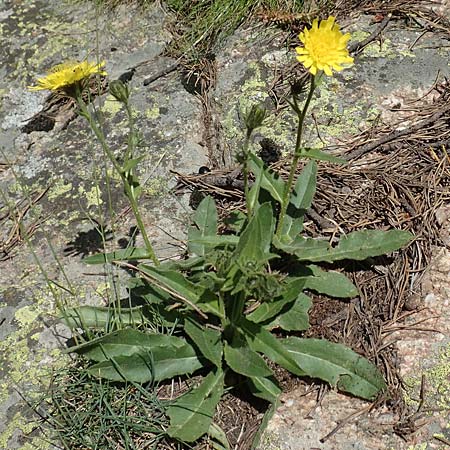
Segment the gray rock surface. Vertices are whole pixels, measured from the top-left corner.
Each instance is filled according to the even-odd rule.
[[[190,211],[186,197],[176,197],[169,191],[175,182],[170,170],[189,173],[208,163],[202,101],[184,89],[177,72],[173,72],[144,87],[142,82],[175,62],[160,54],[171,37],[165,27],[168,15],[157,5],[143,12],[127,6],[108,14],[98,11],[87,3],[62,3],[56,0],[19,2],[0,1],[0,150],[0,215],[11,209],[10,217],[0,221],[0,242],[16,231],[17,213],[28,200],[48,188],[47,192],[22,219],[22,225],[31,233],[36,228],[28,246],[25,242],[11,251],[11,258],[0,262],[0,449],[46,449],[51,447],[44,437],[33,431],[36,419],[22,401],[21,394],[33,402],[48,382],[51,369],[65,364],[68,358],[60,353],[67,331],[56,319],[58,304],[103,304],[108,294],[108,279],[101,268],[83,266],[75,238],[93,229],[92,219],[111,225],[111,213],[115,219],[113,246],[126,235],[133,223],[117,180],[112,183],[110,199],[105,181],[104,156],[84,121],[77,117],[65,127],[62,119],[51,132],[21,133],[20,127],[42,107],[47,94],[28,92],[27,87],[48,68],[66,59],[100,58],[106,60],[108,75],[112,80],[136,65],[136,72],[130,83],[136,120],[146,143],[141,171],[142,179],[148,179],[142,204],[145,223],[159,255],[164,258],[181,255]],[[438,73],[449,76],[448,35],[426,34],[410,49],[420,32],[406,29],[394,21],[383,34],[383,44],[372,43],[357,60],[354,67],[325,82],[311,108],[317,123],[309,122],[306,136],[312,145],[319,143],[333,144],[355,133],[380,114],[387,120],[396,116],[390,108],[421,96],[430,89]],[[406,444],[394,436],[388,425],[393,418],[382,410],[373,420],[365,418],[345,426],[323,444],[319,440],[346,416],[367,406],[364,402],[332,393],[308,416],[315,400],[299,391],[284,395],[282,406],[272,419],[260,450],[403,449],[440,448],[427,432],[415,442]],[[257,29],[236,32],[217,51],[217,84],[210,94],[215,129],[222,135],[214,159],[233,164],[233,154],[243,140],[239,113],[256,100],[270,104],[267,92],[276,71],[285,70],[295,57],[282,49],[282,37],[278,31]],[[418,342],[413,336],[404,351],[411,377],[425,370],[439,372],[441,386],[447,386],[449,358],[446,338],[429,346],[426,356],[411,352]],[[117,155],[122,151],[127,130],[124,114],[110,96],[106,94],[94,102],[104,115],[108,139]],[[436,261],[441,269],[434,279],[433,264],[430,269],[429,301],[443,314],[442,334],[448,332],[448,289],[450,274],[441,259],[442,249],[436,249]],[[273,138],[288,151],[292,148],[295,122],[290,111],[284,110],[277,116],[273,115],[256,136]],[[374,29],[368,16],[350,18],[346,25],[358,40]],[[46,278],[71,289],[76,295],[70,295],[46,282]],[[442,428],[430,428],[438,433],[450,422],[441,416]],[[63,250],[72,246],[71,257]],[[439,293],[433,290],[438,277]],[[22,200],[26,201],[18,209],[13,208]]]

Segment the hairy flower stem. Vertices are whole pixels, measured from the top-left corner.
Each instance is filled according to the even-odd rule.
[[[252,213],[252,208],[249,196],[249,185],[248,178],[249,172],[248,167],[249,149],[249,145],[252,132],[252,129],[247,129],[246,137],[243,146],[243,163],[242,167],[244,182],[244,190],[246,203],[247,217],[249,221]]]
[[[283,195],[276,233],[276,235],[279,239],[281,233],[288,206],[296,172],[299,160],[304,155],[304,151],[301,145],[303,129],[304,127],[304,120],[316,86],[315,76],[311,74],[309,93],[302,110],[300,113],[297,112],[299,120],[298,125],[296,143],[294,152],[294,156],[292,161],[287,183],[286,183]],[[294,103],[297,104],[296,100]]]
[[[107,156],[113,165],[114,169],[120,176],[124,186],[124,190],[125,194],[128,199],[138,227],[142,235],[146,248],[151,259],[155,265],[159,265],[160,263],[153,249],[153,247],[148,237],[138,206],[137,201],[133,187],[129,182],[127,177],[107,143],[103,132],[98,125],[82,99],[81,96],[77,96],[76,100],[79,107],[81,115],[85,117]]]

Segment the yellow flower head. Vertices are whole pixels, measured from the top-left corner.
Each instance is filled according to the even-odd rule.
[[[71,61],[59,64],[51,68],[46,76],[38,79],[36,86],[29,86],[28,88],[35,91],[40,90],[46,90],[57,91],[74,85],[88,79],[93,75],[97,74],[102,75],[106,75],[106,72],[101,68],[105,66],[105,62],[97,63],[89,62],[85,60],[84,62]]]
[[[322,20],[319,26],[318,19],[314,19],[311,29],[306,29],[299,34],[299,38],[305,47],[296,47],[297,56],[297,60],[302,63],[308,69],[311,74],[316,75],[318,71],[324,71],[327,76],[333,76],[332,69],[339,72],[344,68],[340,64],[346,64],[353,63],[353,58],[348,55],[347,43],[350,38],[350,33],[342,34],[339,27],[335,22],[335,18],[331,16],[326,20]]]

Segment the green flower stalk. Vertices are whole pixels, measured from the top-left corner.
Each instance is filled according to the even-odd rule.
[[[134,121],[128,101],[129,97],[129,88],[119,80],[111,81],[110,92],[116,99],[124,104],[128,118],[130,130],[127,149],[123,166],[119,163],[107,143],[103,131],[89,110],[82,97],[83,91],[86,87],[89,80],[94,74],[104,76],[108,74],[102,69],[106,62],[94,63],[84,61],[80,62],[67,62],[53,67],[46,76],[38,79],[36,86],[30,86],[29,90],[50,90],[74,98],[79,108],[79,114],[86,119],[115,170],[120,175],[124,188],[124,192],[129,202],[149,255],[155,265],[159,265],[159,261],[155,253],[145,228],[138,206],[137,200],[142,190],[136,177],[133,172],[137,161],[132,158],[138,140],[138,136],[134,126]]]
[[[318,19],[314,20],[311,29],[306,29],[298,35],[303,47],[296,47],[297,60],[302,63],[310,73],[310,89],[304,105],[301,110],[298,104],[298,96],[294,93],[292,106],[298,117],[297,135],[293,158],[286,188],[283,194],[282,202],[277,226],[276,235],[280,237],[287,210],[297,168],[300,158],[306,155],[302,146],[302,136],[305,117],[315,89],[322,75],[333,76],[332,70],[340,71],[354,62],[349,53],[346,45],[350,38],[350,33],[342,34],[339,25],[335,23],[335,18],[331,16],[319,23]]]
[[[252,212],[252,208],[249,196],[249,186],[248,177],[249,171],[248,167],[249,147],[251,136],[254,130],[261,127],[267,115],[267,110],[262,105],[254,104],[244,115],[244,122],[246,129],[246,135],[241,155],[239,159],[242,164],[243,175],[244,179],[244,193],[246,201],[247,218],[250,219]]]

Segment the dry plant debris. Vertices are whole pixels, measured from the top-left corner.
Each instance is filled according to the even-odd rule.
[[[34,192],[30,194],[29,199],[25,198],[19,201],[11,208],[8,205],[0,206],[0,224],[1,228],[0,241],[0,261],[8,260],[14,256],[14,251],[35,233],[44,220],[43,218],[32,218],[29,224],[26,224],[26,217],[33,207],[36,204],[41,200],[48,190],[48,188],[40,192]]]

